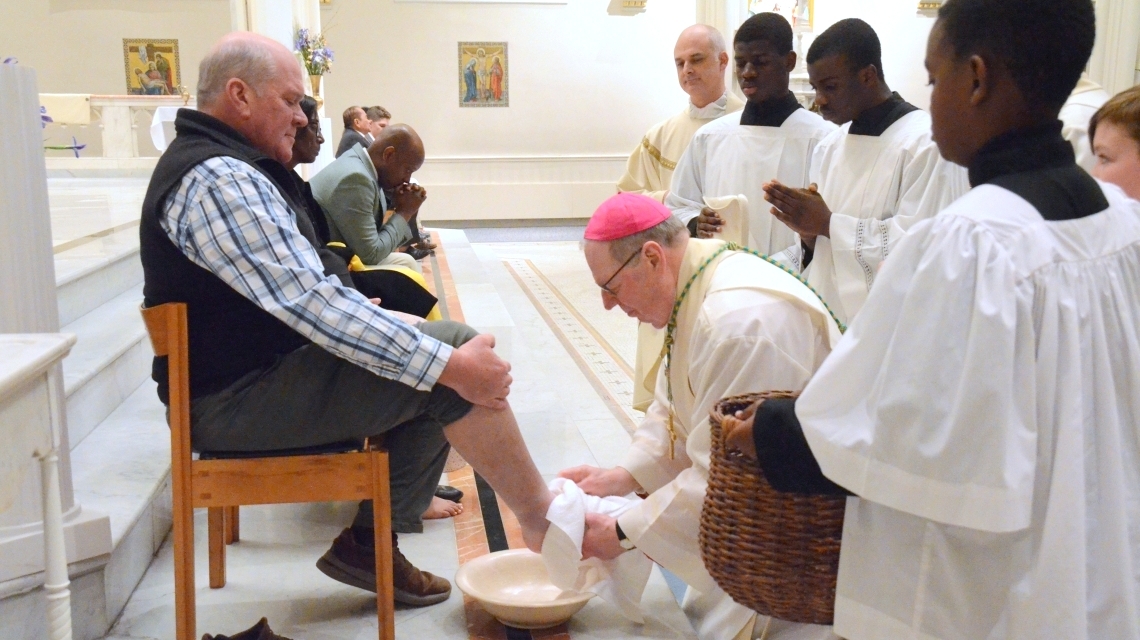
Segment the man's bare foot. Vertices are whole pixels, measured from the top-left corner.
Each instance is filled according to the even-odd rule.
[[[423,513],[422,518],[426,520],[433,519],[442,519],[454,517],[462,513],[463,509],[462,504],[454,502],[437,497],[433,497],[432,501],[427,510]]]
[[[520,520],[520,524],[524,541],[530,550],[537,553],[541,553],[543,542],[549,526],[549,522],[543,516],[541,523],[537,523],[530,526]]]

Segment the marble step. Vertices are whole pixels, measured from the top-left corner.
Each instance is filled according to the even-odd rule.
[[[73,450],[109,415],[149,377],[153,353],[138,309],[142,298],[142,284],[136,284],[86,314],[63,327],[62,331],[78,335],[76,345],[63,363],[65,390],[67,397],[67,417],[70,445]]]
[[[143,274],[139,254],[138,224],[127,223],[124,228],[115,228],[89,242],[55,253],[57,296],[61,325],[67,325],[99,307],[104,303],[142,282]]]
[[[110,515],[112,550],[109,561],[102,569],[102,584],[89,585],[82,599],[87,620],[93,620],[93,629],[85,630],[84,637],[102,637],[120,613],[171,529],[172,509],[170,482],[170,441],[164,407],[157,397],[154,382],[148,381],[131,394],[71,452],[71,461],[75,500],[85,508]]]
[[[109,514],[111,553],[69,565],[74,640],[93,640],[104,637],[120,614],[170,530],[172,521],[169,463],[169,433],[165,420],[165,409],[156,396],[154,382],[142,385],[70,452],[75,499],[85,513]],[[41,587],[43,575],[37,574],[9,582],[0,596],[0,638],[7,640],[40,640],[47,637],[46,604]]]

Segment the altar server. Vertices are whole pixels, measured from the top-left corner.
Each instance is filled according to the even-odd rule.
[[[792,28],[784,17],[776,13],[760,13],[744,21],[734,38],[735,73],[747,103],[741,113],[723,116],[698,130],[673,175],[671,189],[664,203],[688,225],[693,236],[706,238],[723,229],[724,222],[705,202],[704,198],[743,195],[747,198],[747,238],[740,239],[751,248],[766,254],[781,251],[795,242],[795,233],[772,216],[764,199],[763,184],[774,178],[792,187],[806,187],[812,151],[823,137],[836,128],[818,115],[802,108],[789,88],[789,77],[796,64]]]
[[[968,189],[965,171],[943,160],[931,138],[930,116],[891,91],[883,76],[880,41],[872,28],[860,19],[846,19],[831,26],[812,43],[807,56],[809,77],[816,92],[816,103],[825,118],[842,126],[827,136],[813,153],[810,180],[819,190],[797,189],[778,180],[765,187],[774,214],[799,234],[802,240],[784,254],[791,265],[806,270],[805,277],[846,323],[859,311],[882,263],[900,237],[917,221],[933,216]]]
[[[783,471],[813,454],[825,477],[859,496],[847,501],[835,612],[835,632],[846,638],[1135,640],[1140,637],[1140,308],[1140,204],[1082,171],[1056,117],[1091,53],[1095,36],[1094,12],[1090,0],[949,0],[940,10],[927,48],[934,136],[945,157],[968,168],[973,190],[933,219],[915,225],[886,263],[864,309],[795,405],[793,414],[770,400],[758,408],[752,438],[767,476],[777,489],[794,489],[807,475],[790,478]],[[774,446],[774,441],[799,442],[800,447]]]
[[[598,514],[588,516],[584,555],[611,558],[635,546],[690,585],[683,606],[701,639],[747,639],[766,628],[768,639],[835,640],[829,628],[771,620],[733,602],[715,583],[702,564],[698,542],[699,518],[707,486],[710,449],[709,409],[720,398],[761,388],[801,389],[838,339],[838,327],[817,296],[794,276],[759,257],[732,249],[722,241],[691,239],[681,222],[659,203],[638,194],[620,194],[602,204],[586,228],[585,256],[606,308],[618,306],[629,315],[670,334],[672,349],[658,368],[656,397],[620,466],[608,470],[580,466],[561,472],[587,492],[600,497],[646,491],[650,497],[616,519]]]
[[[665,197],[677,162],[700,127],[725,114],[739,111],[743,106],[742,101],[726,89],[724,78],[728,63],[728,57],[723,36],[714,27],[698,24],[686,28],[679,37],[674,50],[674,60],[680,85],[691,100],[684,111],[652,127],[629,158],[626,172],[617,184],[618,191],[644,194],[661,202]]]

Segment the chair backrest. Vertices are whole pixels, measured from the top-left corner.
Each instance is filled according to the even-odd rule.
[[[175,304],[171,303],[149,308],[140,306],[140,312],[143,318],[155,355],[160,357],[168,355],[170,333],[168,329],[170,315],[174,310]]]
[[[173,473],[179,473],[180,462],[184,462],[187,466],[184,472],[188,473],[188,464],[191,458],[190,437],[190,384],[189,380],[187,307],[186,303],[168,303],[149,308],[140,308],[155,355],[168,358],[168,418],[171,434]]]

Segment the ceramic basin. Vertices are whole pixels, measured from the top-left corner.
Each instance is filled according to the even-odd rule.
[[[525,629],[540,629],[555,626],[568,620],[593,597],[594,593],[563,591],[552,584],[540,555],[523,549],[494,552],[472,560],[463,565],[456,574],[455,583],[464,593],[478,601],[489,613],[505,625]]]

